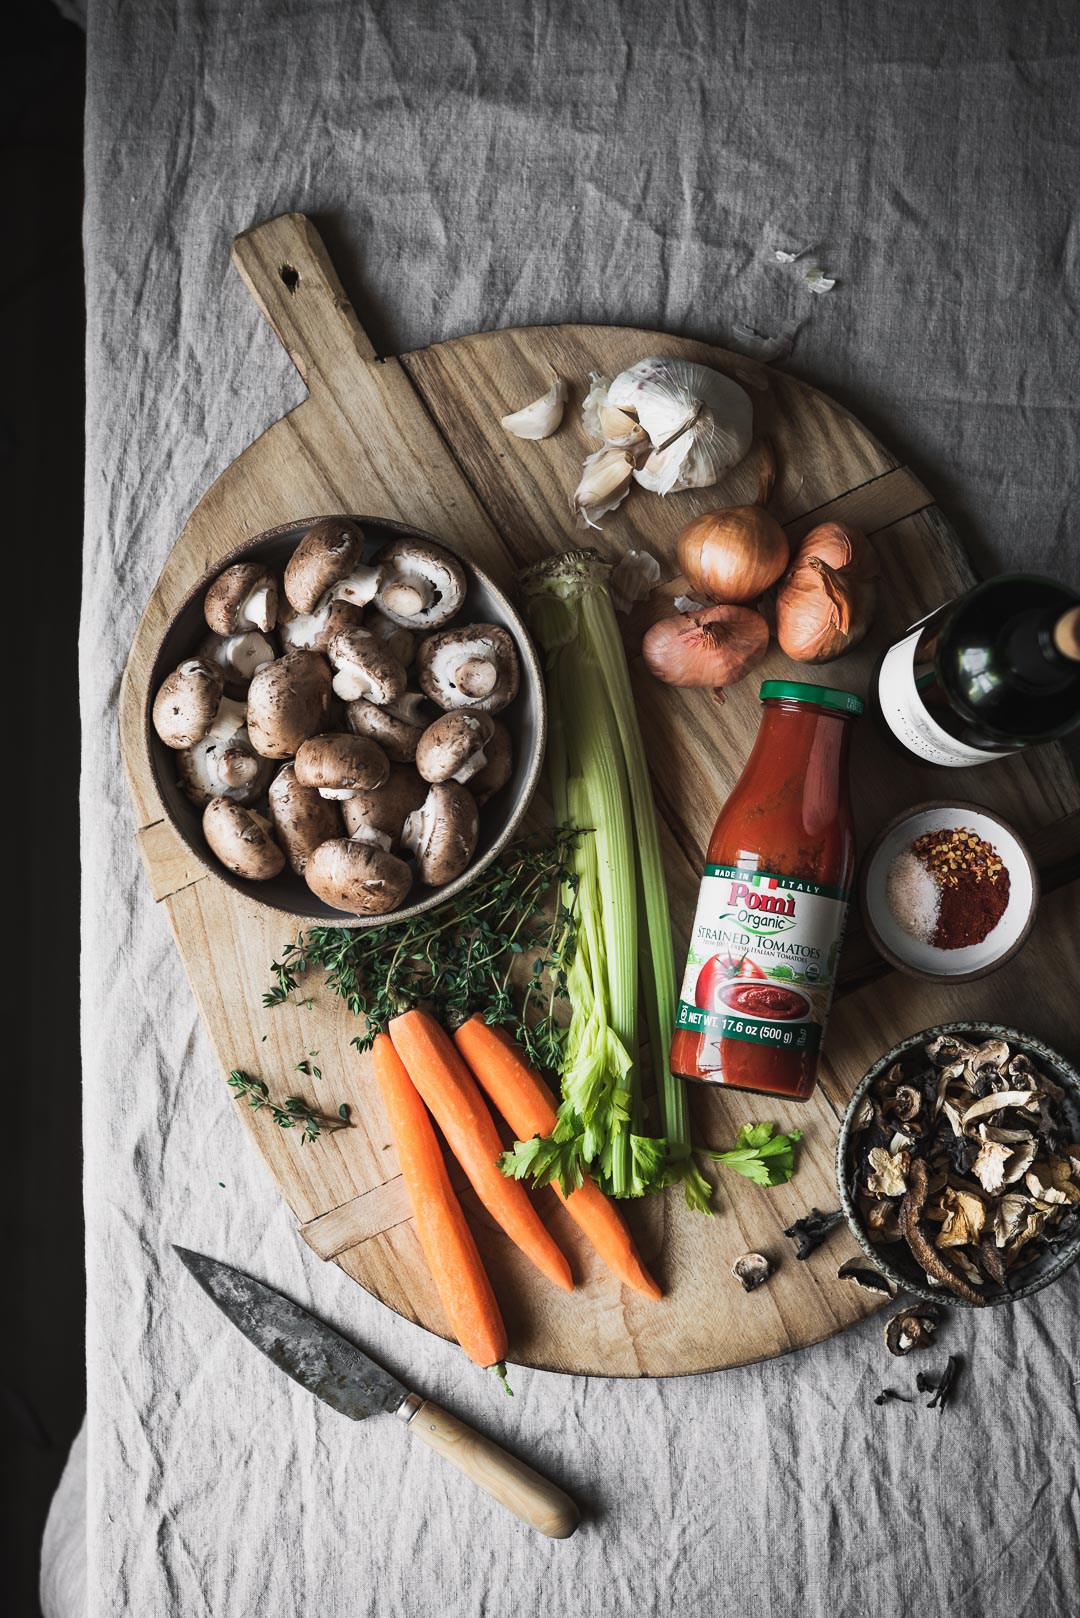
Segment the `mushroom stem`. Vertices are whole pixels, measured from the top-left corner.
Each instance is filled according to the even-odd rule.
[[[460,691],[470,698],[482,698],[488,696],[493,690],[497,682],[497,671],[493,662],[483,658],[472,657],[465,660],[456,667],[455,674],[455,683]]]
[[[381,599],[387,608],[405,618],[411,618],[423,612],[432,602],[434,593],[428,582],[417,575],[408,575],[396,578],[383,587]]]

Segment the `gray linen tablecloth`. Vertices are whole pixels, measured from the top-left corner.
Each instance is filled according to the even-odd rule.
[[[120,670],[141,609],[186,514],[219,470],[302,394],[298,379],[228,266],[233,232],[288,208],[314,214],[386,353],[479,328],[570,319],[630,323],[747,344],[746,329],[781,340],[802,322],[789,366],[844,400],[924,474],[987,567],[1021,563],[1075,576],[1080,195],[1077,8],[1066,0],[1023,6],[926,0],[563,5],[487,0],[347,4],[312,0],[90,1],[87,137],[88,457],[82,688],[83,953],[89,1401],[85,1451],[55,1509],[44,1573],[47,1614],[277,1615],[765,1612],[814,1618],[1004,1612],[1050,1618],[1077,1611],[1076,1275],[1021,1309],[951,1319],[947,1346],[967,1361],[961,1400],[941,1417],[918,1406],[872,1404],[889,1372],[876,1321],[809,1352],[754,1369],[664,1383],[586,1380],[517,1371],[512,1407],[457,1352],[400,1320],[306,1250],[239,1124],[202,1032],[169,932],[141,874],[118,760],[115,715]],[[216,1318],[172,1258],[171,1240],[228,1257],[312,1305],[452,1408],[514,1439],[584,1502],[587,1522],[569,1544],[539,1542],[386,1421],[353,1427],[274,1373]],[[837,287],[816,297],[775,248],[810,248]],[[69,1502],[85,1495],[85,1572],[73,1575],[83,1529]]]

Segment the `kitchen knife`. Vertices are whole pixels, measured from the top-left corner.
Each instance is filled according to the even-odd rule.
[[[411,1390],[338,1332],[281,1294],[239,1270],[180,1246],[173,1246],[183,1263],[227,1318],[281,1370],[334,1409],[356,1421],[378,1413],[395,1413],[406,1425],[408,1432],[453,1464],[486,1493],[540,1533],[552,1538],[568,1538],[578,1525],[578,1511],[573,1501],[554,1484],[452,1415]]]

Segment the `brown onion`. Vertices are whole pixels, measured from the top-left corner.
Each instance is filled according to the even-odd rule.
[[[806,536],[776,593],[776,632],[781,647],[793,660],[812,662],[830,661],[851,649],[862,639],[874,618],[879,570],[870,543],[856,530],[834,522],[820,525]]]
[[[693,590],[725,603],[744,603],[756,600],[781,576],[789,560],[790,548],[786,534],[776,519],[765,510],[775,477],[776,465],[772,446],[761,440],[761,466],[756,504],[718,509],[698,516],[685,527],[678,541],[678,561]]]
[[[663,618],[651,626],[644,638],[642,650],[645,664],[657,679],[679,687],[724,687],[738,682],[765,657],[770,638],[768,625],[761,614],[747,607],[720,605],[688,614]]]

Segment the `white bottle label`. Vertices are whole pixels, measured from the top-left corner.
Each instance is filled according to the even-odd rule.
[[[920,698],[914,658],[924,619],[908,635],[889,649],[881,663],[878,679],[878,698],[883,717],[899,741],[915,755],[937,765],[964,767],[1007,756],[1016,749],[993,751],[973,747],[953,737],[935,721]]]

